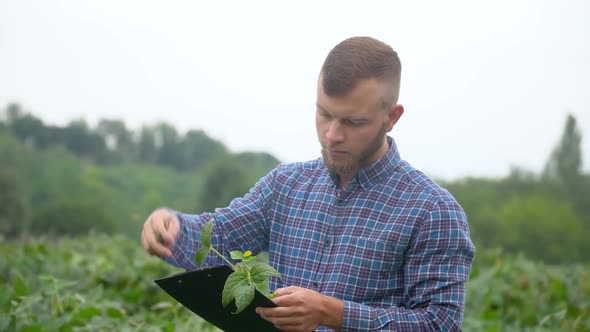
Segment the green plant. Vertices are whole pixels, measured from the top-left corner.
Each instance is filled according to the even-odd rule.
[[[234,260],[240,261],[236,264],[232,263],[211,245],[211,234],[213,226],[213,221],[211,218],[203,227],[200,238],[202,246],[196,253],[195,260],[199,266],[202,266],[207,256],[212,251],[222,258],[233,270],[226,280],[222,294],[222,303],[225,308],[235,299],[236,310],[234,314],[241,312],[250,304],[254,297],[256,289],[264,294],[264,287],[268,280],[272,276],[278,276],[282,281],[282,276],[279,272],[263,261],[259,260],[249,251],[244,252],[236,250],[230,252],[230,257]],[[269,298],[274,298],[277,294],[276,292],[271,294],[265,294]]]
[[[119,235],[92,234],[88,236],[59,238],[33,237],[26,240],[7,237],[0,242],[0,332],[46,331],[195,332],[208,332],[219,331],[164,292],[151,280],[150,276],[171,275],[185,271],[145,254],[136,241]],[[468,282],[463,330],[488,332],[509,331],[548,332],[557,331],[590,332],[590,263],[549,265],[502,251],[479,248],[475,264]],[[263,253],[257,253],[257,259],[262,260]]]
[[[33,237],[25,239],[6,239],[0,242],[0,286],[0,326],[0,332],[50,331],[77,332],[95,331],[146,332],[211,332],[219,330],[190,311],[163,291],[151,280],[150,276],[171,275],[184,271],[145,254],[136,242],[120,235],[103,235],[94,233],[83,237],[64,237],[59,239],[44,237]]]

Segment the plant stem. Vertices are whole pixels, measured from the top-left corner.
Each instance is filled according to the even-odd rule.
[[[233,264],[224,256],[214,248],[211,245],[210,249],[214,252],[219,256],[232,267],[233,270],[235,270],[235,265]]]
[[[57,305],[58,306],[57,311],[60,316],[62,314],[64,310],[63,310],[61,302],[61,298],[60,298],[56,279],[53,279],[53,283],[55,294]]]

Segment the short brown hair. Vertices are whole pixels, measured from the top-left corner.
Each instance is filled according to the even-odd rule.
[[[342,96],[352,91],[360,80],[373,78],[392,82],[396,101],[399,93],[399,89],[401,73],[401,64],[397,53],[388,45],[380,41],[370,37],[352,37],[341,42],[332,49],[325,60],[321,70],[323,91],[329,96]]]

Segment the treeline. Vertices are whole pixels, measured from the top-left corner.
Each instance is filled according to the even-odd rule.
[[[120,232],[136,238],[147,214],[157,206],[169,206],[185,212],[211,211],[216,207],[225,206],[234,197],[242,195],[262,176],[278,164],[279,160],[266,153],[231,153],[222,143],[211,138],[201,131],[193,130],[181,135],[173,126],[164,123],[144,127],[137,132],[131,131],[120,120],[102,120],[92,129],[81,119],[62,127],[49,125],[17,105],[10,105],[0,112],[0,233],[8,237],[23,236],[30,234],[87,234],[90,229],[108,233]],[[501,178],[467,178],[451,182],[439,181],[455,195],[467,213],[473,239],[478,249],[499,248],[509,252],[521,252],[530,258],[551,263],[590,261],[590,175],[582,170],[581,134],[574,117],[569,115],[562,136],[548,155],[545,169],[538,174],[515,167],[508,176]]]
[[[204,132],[192,130],[181,136],[172,125],[162,123],[149,127],[144,127],[138,132],[131,131],[120,120],[101,120],[95,128],[91,128],[81,119],[62,127],[47,125],[40,119],[13,104],[0,112],[0,233],[10,237],[32,234],[74,235],[87,234],[90,229],[108,233],[120,232],[137,238],[141,226],[150,211],[159,206],[169,206],[186,212],[209,211],[229,203],[231,198],[243,195],[262,176],[279,163],[271,154],[259,152],[232,153],[220,142],[208,137]]]
[[[590,174],[582,172],[582,135],[573,115],[568,115],[562,135],[548,157],[543,171],[539,174],[515,167],[508,176],[499,179],[469,178],[445,184],[463,206],[468,216],[471,232],[477,246],[481,248],[499,247],[509,252],[521,252],[530,258],[551,263],[565,263],[577,261],[590,261]]]
[[[4,120],[2,125],[7,128],[10,133],[28,146],[40,149],[45,149],[57,146],[62,146],[75,155],[98,164],[116,164],[124,162],[140,162],[172,167],[180,171],[190,170],[201,167],[209,160],[220,154],[228,152],[225,146],[220,142],[209,137],[201,130],[191,130],[181,136],[173,125],[165,123],[159,123],[153,126],[144,126],[137,132],[128,129],[123,121],[111,119],[101,119],[95,128],[90,128],[86,121],[82,119],[72,121],[65,127],[45,125],[41,119],[28,112],[24,111],[18,104],[10,104],[4,112]]]

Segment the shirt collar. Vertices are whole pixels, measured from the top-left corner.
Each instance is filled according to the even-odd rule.
[[[389,149],[383,157],[362,169],[354,176],[350,183],[356,182],[365,190],[380,182],[382,178],[389,176],[398,164],[400,160],[400,155],[393,137],[387,136],[387,142],[389,145]],[[330,175],[333,184],[338,186],[338,179]],[[321,163],[323,166],[323,158],[321,158]]]
[[[355,178],[363,189],[367,189],[380,182],[384,178],[390,176],[393,171],[398,164],[401,158],[395,142],[393,138],[387,135],[387,142],[389,145],[389,149],[385,155],[371,164],[357,172]]]

